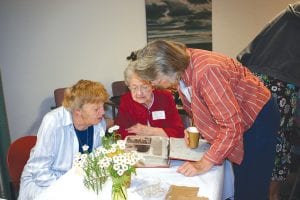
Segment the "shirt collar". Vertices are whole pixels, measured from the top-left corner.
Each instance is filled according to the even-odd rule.
[[[64,119],[63,120],[62,122],[63,126],[67,126],[72,125],[73,127],[73,121],[72,117],[71,112],[67,110],[67,109],[62,106],[62,110],[63,116],[66,116],[62,118]]]
[[[189,55],[190,59],[190,61],[186,70],[184,71],[182,76],[181,77],[181,78],[184,82],[186,86],[190,86],[192,81],[193,69],[193,65],[191,55],[191,49],[187,48],[189,49],[186,50]]]

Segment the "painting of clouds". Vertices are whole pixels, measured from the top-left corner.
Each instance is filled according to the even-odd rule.
[[[158,39],[172,40],[184,43],[189,47],[196,48],[211,50],[212,48],[212,5],[211,0],[145,0],[146,10],[147,36],[148,42]]]

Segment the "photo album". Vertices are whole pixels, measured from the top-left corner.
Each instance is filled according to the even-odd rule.
[[[140,167],[169,167],[171,159],[178,160],[195,161],[200,160],[203,155],[205,151],[209,149],[209,144],[204,140],[200,139],[198,147],[193,149],[188,147],[185,143],[184,138],[170,138],[158,136],[146,136],[130,135],[125,138],[126,150],[134,150],[143,156],[145,160],[137,166]]]

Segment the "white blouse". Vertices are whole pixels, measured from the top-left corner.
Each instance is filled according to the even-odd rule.
[[[59,107],[46,114],[43,119],[37,134],[37,142],[35,146],[31,151],[29,160],[25,166],[21,178],[19,200],[29,200],[33,199],[44,190],[70,169],[72,168],[74,157],[79,151],[79,144],[73,125],[71,113],[63,107]],[[102,144],[100,135],[104,135],[106,128],[106,124],[104,118],[100,123],[94,126],[93,150]]]

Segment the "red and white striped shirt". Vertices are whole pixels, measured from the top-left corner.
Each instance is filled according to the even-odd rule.
[[[191,103],[181,94],[184,107],[192,116],[195,125],[199,130],[202,135],[211,145],[210,149],[205,153],[204,158],[216,164],[221,164],[227,158],[233,162],[239,164],[242,162],[244,153],[243,144],[243,134],[253,123],[258,114],[271,96],[270,92],[257,77],[253,75],[250,71],[235,60],[224,55],[209,51],[198,49],[187,49],[190,56],[190,64],[181,78],[185,83],[187,87],[191,86],[192,94]]]

